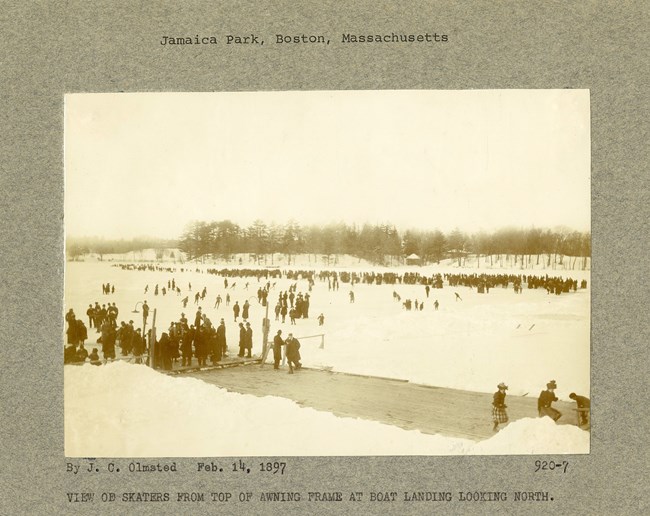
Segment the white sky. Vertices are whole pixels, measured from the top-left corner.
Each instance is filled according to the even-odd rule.
[[[66,190],[65,219],[67,236],[102,236],[108,238],[147,236],[177,238],[190,220],[230,220],[245,227],[257,218],[282,224],[292,218],[303,225],[343,221],[347,223],[392,223],[402,228],[478,231],[505,227],[553,227],[561,224],[582,231],[590,228],[590,118],[588,90],[475,90],[471,91],[348,91],[205,93],[74,94],[66,96],[65,141]]]

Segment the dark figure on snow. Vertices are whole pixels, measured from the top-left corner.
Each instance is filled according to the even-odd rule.
[[[142,356],[145,351],[145,342],[141,334],[141,329],[139,328],[131,333],[131,347],[133,355],[135,359],[135,363],[139,364],[142,363]]]
[[[87,333],[87,329],[84,323],[81,319],[77,319],[79,320],[76,320],[77,327],[76,329],[77,333],[76,338],[77,336],[77,342],[83,345],[88,337]]]
[[[350,303],[354,303],[355,301],[355,296],[353,291],[350,291],[349,294],[349,299]]]
[[[570,399],[576,401],[578,413],[579,425],[582,426],[588,424],[589,420],[590,404],[590,399],[584,396],[578,395],[572,392],[569,396]]]
[[[172,370],[172,362],[170,350],[170,340],[168,334],[165,332],[163,332],[159,341],[156,346],[157,350],[156,354],[160,356],[161,365],[163,370]]]
[[[88,352],[85,348],[83,343],[81,343],[79,348],[76,353],[76,361],[79,362],[84,363],[88,357]]]
[[[249,311],[250,305],[248,302],[248,300],[246,300],[242,308],[242,317],[245,321],[246,320],[249,318]]]
[[[94,310],[92,304],[89,304],[89,308],[87,309],[86,314],[88,316],[89,324],[88,328],[93,328]]]
[[[113,328],[107,320],[102,325],[101,331],[102,351],[104,360],[115,359],[115,348],[116,332],[114,328]]]
[[[70,344],[65,347],[64,352],[64,364],[69,364],[77,362],[76,348],[74,345]]]
[[[145,300],[142,307],[143,317],[143,327],[146,326],[147,319],[149,314],[149,307],[146,300]]]
[[[322,313],[317,317],[319,326],[323,326],[324,324],[324,319],[325,319],[323,314]]]
[[[295,365],[295,369],[300,369],[301,365],[300,360],[301,358],[299,350],[300,348],[300,344],[298,340],[294,338],[292,333],[290,333],[285,343],[286,349],[286,356],[289,366],[289,374],[293,374],[294,367]]]
[[[180,349],[182,354],[182,366],[191,366],[192,358],[192,350],[193,336],[194,332],[192,327],[191,329],[187,329],[183,334],[181,341]]]
[[[435,300],[434,305],[434,309],[437,311],[439,307],[439,303],[438,300]]]
[[[70,309],[68,313],[66,314],[65,319],[68,324],[67,333],[67,343],[75,346],[78,342],[77,331],[78,331],[76,319],[73,309]]]
[[[282,358],[282,347],[285,343],[281,336],[282,331],[278,330],[273,342],[274,369],[278,369]]]
[[[509,387],[502,382],[498,386],[498,391],[494,393],[492,405],[493,405],[492,413],[493,419],[493,431],[497,431],[499,424],[503,424],[507,423],[509,419],[506,410],[507,406],[505,404],[506,391]]]
[[[194,344],[195,348],[195,355],[198,360],[198,364],[200,367],[206,365],[206,360],[208,352],[207,345],[207,338],[206,333],[203,327],[196,327],[195,330]]]
[[[253,331],[249,322],[247,322],[246,325],[245,333],[246,343],[246,357],[251,359],[252,355],[253,335]]]
[[[459,301],[458,300],[462,301],[462,299],[458,293],[457,292],[453,293],[455,294],[455,301]]]
[[[93,347],[92,351],[88,357],[92,365],[101,365],[101,361],[98,354],[98,349]]]
[[[240,307],[238,303],[238,301],[236,301],[233,307],[234,320],[236,323],[240,313]]]
[[[555,380],[553,380],[547,384],[547,390],[541,391],[538,400],[538,411],[540,417],[549,416],[556,422],[562,415],[559,411],[551,406],[554,401],[559,401],[554,392],[557,387]]]
[[[225,323],[223,318],[222,318],[219,325],[216,330],[217,346],[218,351],[221,355],[223,357],[227,356],[227,351],[226,330]]]
[[[246,343],[246,331],[243,323],[239,323],[239,351],[238,356],[240,357],[244,357],[245,353]]]

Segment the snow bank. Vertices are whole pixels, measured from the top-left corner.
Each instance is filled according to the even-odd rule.
[[[292,401],[275,397],[260,397],[231,393],[197,379],[170,377],[156,372],[145,366],[117,362],[104,366],[65,366],[65,454],[71,457],[241,456],[358,455],[443,455],[545,453],[587,453],[589,445],[589,433],[568,425],[557,426],[549,418],[520,420],[509,425],[491,439],[478,443],[469,440],[424,434],[374,422],[350,418],[340,418],[328,413],[300,407]]]

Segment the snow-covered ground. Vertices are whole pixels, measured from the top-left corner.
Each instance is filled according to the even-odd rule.
[[[317,281],[311,293],[310,319],[298,320],[296,326],[275,321],[272,312],[278,293],[285,290],[293,280],[279,279],[270,294],[271,337],[281,328],[285,336],[290,330],[300,339],[304,365],[355,373],[404,379],[422,384],[493,393],[498,382],[507,382],[510,394],[536,396],[552,378],[558,382],[557,397],[566,400],[571,391],[590,396],[590,271],[501,268],[458,268],[455,261],[435,266],[398,268],[425,275],[448,272],[469,274],[474,272],[559,275],[589,282],[588,289],[557,296],[525,288],[519,296],[511,289],[493,288],[485,295],[463,286],[432,289],[428,299],[422,285],[373,285],[340,283],[339,291],[329,291],[327,282]],[[588,451],[588,433],[568,425],[556,428],[549,419],[521,420],[510,424],[495,437],[479,445],[463,440],[423,435],[365,421],[345,420],[299,407],[286,400],[269,399],[267,405],[252,396],[237,396],[189,379],[169,378],[142,367],[117,364],[109,367],[66,367],[66,454],[101,455],[103,428],[118,426],[118,442],[105,443],[117,448],[108,455],[243,455],[282,455],[323,454],[322,441],[299,444],[307,449],[295,450],[296,443],[282,438],[276,448],[265,441],[263,450],[254,451],[260,430],[270,423],[265,415],[274,414],[271,433],[285,435],[284,425],[315,428],[343,425],[335,431],[352,434],[350,439],[337,439],[340,449],[326,451],[330,454],[388,454],[537,453],[537,441],[546,453],[583,453]],[[238,330],[230,307],[213,308],[217,294],[225,298],[223,278],[202,272],[215,265],[169,264],[176,272],[122,270],[109,262],[68,262],[66,266],[65,305],[86,321],[85,312],[89,303],[116,302],[120,310],[118,321],[133,319],[138,328],[142,314],[132,312],[136,304],[146,299],[152,310],[157,309],[158,335],[185,312],[191,321],[197,308],[192,295],[207,286],[207,298],[199,304],[214,324],[224,317],[231,351],[237,348]],[[233,429],[248,425],[258,430],[238,437],[243,446],[221,450],[209,439],[212,414],[201,396],[219,401],[229,414],[239,413],[244,420],[233,424]],[[237,287],[228,289],[233,302],[250,299],[254,341],[253,352],[259,354],[262,346],[261,320],[265,310],[256,301],[256,291],[265,281],[232,277]],[[168,451],[155,452],[145,440],[136,438],[142,424],[157,427],[170,423],[182,430],[180,441],[188,442],[177,449],[169,442]],[[393,290],[402,297],[425,302],[423,311],[406,311],[393,298]],[[165,409],[150,413],[141,407],[157,403],[145,397],[151,392],[165,391]],[[173,277],[182,290],[181,294],[153,295],[154,285],[165,286]],[[340,270],[382,270],[349,259]],[[107,282],[115,286],[115,294],[103,296],[100,285]],[[302,257],[293,269],[317,268]],[[384,435],[384,439],[368,439],[367,425],[375,425],[373,435]],[[122,398],[113,400],[118,385],[126,384]],[[97,334],[90,330],[87,348],[93,348]],[[307,293],[307,281],[299,279],[297,291]],[[180,300],[190,293],[190,302],[184,311]],[[325,325],[319,328],[316,317],[323,312]],[[323,350],[320,338],[300,338],[325,333]],[[354,289],[356,303],[349,303],[349,290]],[[578,431],[576,441],[562,433]],[[194,398],[199,398],[188,406],[179,400]],[[288,420],[275,416],[286,409]],[[393,443],[375,449],[372,443]],[[163,382],[143,389],[148,381]],[[439,311],[434,310],[434,300],[440,303]],[[224,263],[215,268],[235,268]],[[147,420],[160,412],[160,419]],[[520,442],[526,451],[517,451]],[[463,301],[455,301],[455,291]]]

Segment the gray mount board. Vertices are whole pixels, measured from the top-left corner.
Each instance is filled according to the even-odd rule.
[[[643,288],[647,250],[648,132],[648,5],[642,1],[457,2],[285,2],[106,2],[5,1],[0,10],[2,42],[0,85],[2,126],[0,186],[5,199],[0,203],[3,279],[0,283],[2,342],[2,472],[0,476],[0,511],[4,514],[205,514],[220,511],[232,513],[404,513],[635,514],[648,513],[645,384],[648,340],[647,293]],[[592,122],[592,395],[594,402],[591,454],[569,458],[569,472],[535,473],[535,460],[556,457],[317,457],[288,459],[287,473],[281,477],[233,474],[216,477],[195,472],[196,460],[176,459],[181,473],[70,475],[63,452],[63,373],[60,340],[63,333],[63,97],[65,93],[98,92],[422,89],[488,89],[573,88],[590,90]],[[388,502],[272,503],[259,501],[260,491],[334,491],[355,492],[452,491],[455,502]],[[254,493],[254,501],[228,504],[164,502],[110,504],[101,502],[102,492],[146,491]],[[344,34],[392,34],[446,34],[448,42],[431,44],[343,43]],[[267,44],[160,45],[163,36],[263,35]],[[457,492],[507,491],[509,502],[457,502]],[[304,35],[326,35],[330,45],[272,44],[278,36]],[[513,503],[513,491],[548,491],[554,501]],[[94,493],[94,502],[70,502],[67,493]]]

